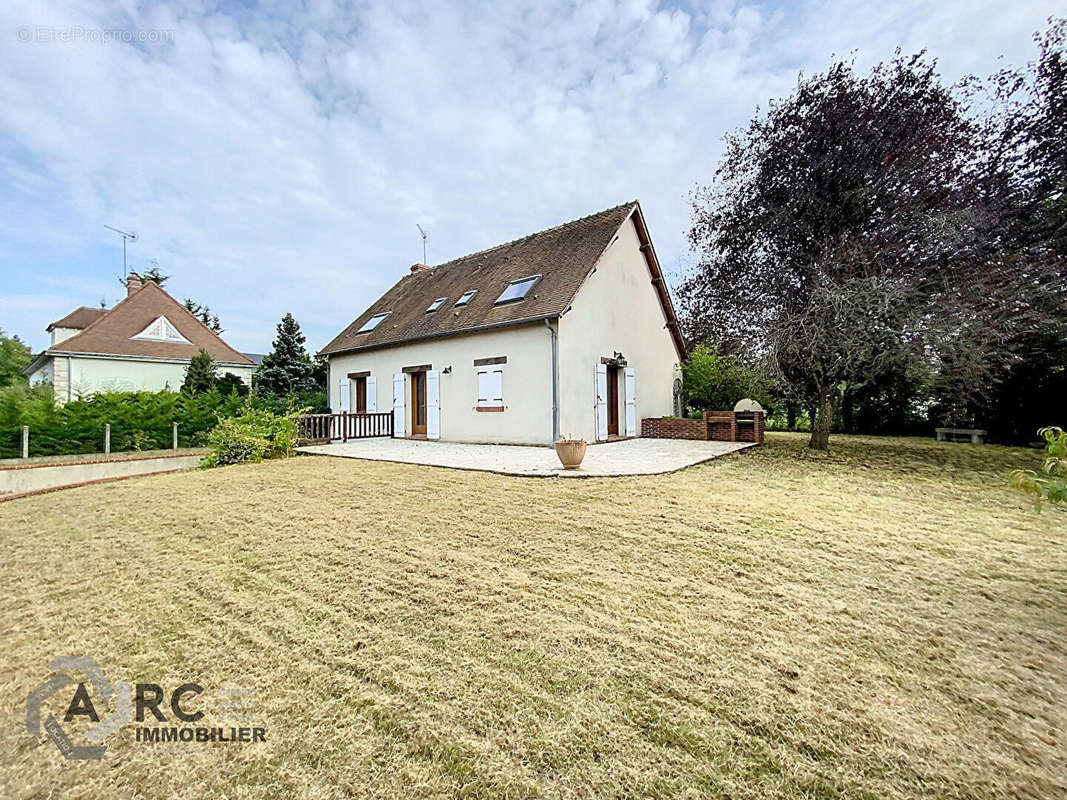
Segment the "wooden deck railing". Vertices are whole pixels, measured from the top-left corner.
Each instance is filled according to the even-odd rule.
[[[301,416],[298,420],[298,438],[310,441],[331,441],[338,440],[345,442],[351,439],[357,439],[393,436],[393,414],[389,412],[363,414],[342,412],[337,414],[310,414]]]

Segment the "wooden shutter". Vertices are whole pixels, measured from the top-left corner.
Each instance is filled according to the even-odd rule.
[[[377,410],[376,401],[377,392],[376,387],[376,379],[374,375],[370,375],[366,377],[366,409],[367,413],[376,413]]]
[[[406,436],[405,421],[405,377],[403,373],[395,373],[393,377],[393,424],[395,437],[402,437]]]
[[[427,439],[440,439],[440,373],[436,370],[430,370],[426,372]]]
[[[636,413],[635,382],[635,369],[627,366],[624,370],[625,426],[625,436],[637,436]]]
[[[598,441],[605,441],[608,437],[607,383],[607,365],[598,362],[595,366],[595,404],[596,426],[596,437]]]

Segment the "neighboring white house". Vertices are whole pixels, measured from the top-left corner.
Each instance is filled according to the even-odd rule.
[[[127,297],[109,310],[81,307],[47,327],[53,338],[49,348],[37,355],[23,371],[32,385],[48,382],[52,384],[57,402],[62,403],[100,391],[176,390],[181,387],[191,357],[203,349],[213,357],[218,374],[233,373],[250,386],[254,364],[251,359],[235,350],[154,282],[143,283],[132,275],[127,281]]]
[[[674,377],[685,352],[669,294],[639,205],[636,201],[433,267],[417,265],[321,351],[329,360],[331,403],[335,411],[365,412],[393,411],[395,435],[473,442],[548,444],[564,436],[599,441],[639,434],[641,417],[670,415],[674,407]]]

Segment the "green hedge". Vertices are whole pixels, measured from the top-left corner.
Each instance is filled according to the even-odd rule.
[[[259,462],[267,459],[286,458],[293,455],[297,437],[297,411],[280,415],[266,409],[257,407],[249,400],[238,415],[220,420],[218,424],[206,437],[207,444],[211,451],[200,463],[206,468],[246,462]]]
[[[170,391],[150,392],[116,392],[102,393],[58,407],[53,404],[51,385],[30,389],[24,386],[13,386],[0,390],[0,459],[21,456],[21,426],[28,425],[30,429],[30,456],[62,455],[99,452],[103,450],[105,424],[110,422],[112,451],[166,449],[172,446],[172,422],[179,422],[179,446],[186,447],[203,445],[205,433],[215,427],[219,419],[236,415],[242,410],[244,399],[234,394],[223,394],[216,390],[194,395]]]

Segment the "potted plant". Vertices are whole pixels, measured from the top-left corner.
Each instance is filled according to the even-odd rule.
[[[582,439],[563,438],[555,442],[555,448],[558,456],[564,468],[568,470],[579,468],[586,452],[587,448],[587,443]]]

